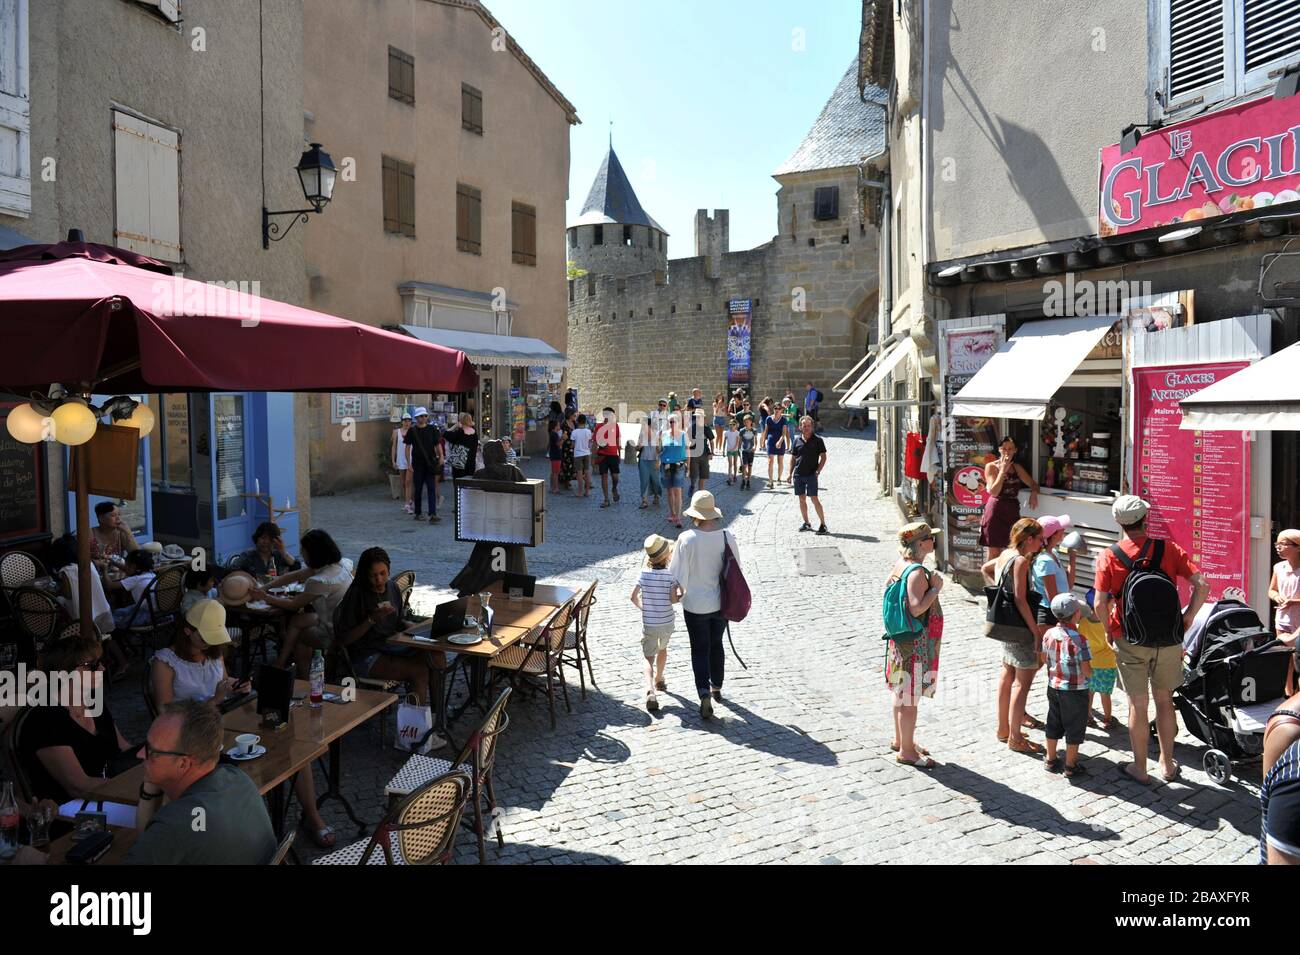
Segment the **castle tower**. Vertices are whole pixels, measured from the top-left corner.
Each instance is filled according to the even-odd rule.
[[[578,219],[567,228],[567,259],[593,275],[624,276],[647,273],[663,273],[666,269],[666,232],[643,209],[611,145],[594,180]]]

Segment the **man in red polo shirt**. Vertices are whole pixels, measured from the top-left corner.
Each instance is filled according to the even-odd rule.
[[[1166,646],[1137,646],[1124,638],[1121,623],[1123,611],[1120,598],[1129,571],[1110,549],[1102,551],[1095,565],[1095,610],[1106,623],[1108,640],[1116,652],[1119,683],[1129,699],[1129,733],[1134,761],[1119,766],[1128,777],[1145,785],[1151,781],[1145,767],[1149,741],[1148,686],[1155,702],[1161,776],[1168,782],[1177,777],[1179,768],[1172,755],[1178,725],[1171,692],[1183,683],[1182,643]],[[1171,580],[1188,579],[1193,589],[1191,602],[1183,611],[1183,631],[1187,630],[1207,597],[1210,586],[1184,549],[1171,540],[1164,540],[1160,568]],[[1121,530],[1120,551],[1134,560],[1149,541],[1145,528],[1149,504],[1134,495],[1122,495],[1113,504],[1112,513]]]
[[[596,466],[600,475],[604,500],[600,507],[607,507],[611,506],[610,483],[612,478],[612,498],[615,503],[619,501],[619,482],[621,447],[619,439],[619,429],[614,410],[606,406],[602,412],[602,421],[596,428],[593,442],[595,447]]]

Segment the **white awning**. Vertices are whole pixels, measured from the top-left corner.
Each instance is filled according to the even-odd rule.
[[[1056,319],[1026,323],[1009,339],[967,383],[954,398],[952,414],[960,417],[1043,419],[1048,403],[1117,320],[1113,315]]]
[[[407,334],[423,341],[462,351],[470,361],[477,365],[520,367],[534,366],[555,367],[568,367],[569,361],[566,356],[540,339],[405,325],[400,328]]]
[[[843,408],[867,408],[869,397],[898,364],[905,358],[916,353],[915,341],[909,336],[891,346],[879,356],[877,360],[839,403]]]
[[[1181,401],[1181,429],[1216,430],[1300,430],[1300,343],[1296,343],[1245,368]]]
[[[832,392],[837,392],[851,390],[845,385],[852,379],[858,378],[864,366],[874,357],[872,353],[868,352],[832,387]]]

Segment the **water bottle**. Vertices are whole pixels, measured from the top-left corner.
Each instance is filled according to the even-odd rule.
[[[8,859],[16,853],[18,846],[18,833],[20,817],[18,806],[14,794],[12,781],[5,781],[3,793],[0,797],[0,859]]]
[[[318,649],[313,654],[310,668],[309,683],[310,688],[309,699],[310,708],[320,708],[323,702],[325,667],[322,651]]]

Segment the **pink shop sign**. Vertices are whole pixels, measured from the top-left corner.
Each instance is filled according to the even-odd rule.
[[[1136,148],[1122,156],[1119,144],[1103,147],[1100,156],[1099,199],[1099,236],[1121,235],[1173,224],[1192,224],[1229,217],[1231,222],[1272,213],[1274,206],[1287,206],[1286,212],[1300,212],[1300,130],[1300,95],[1278,100],[1266,98],[1144,133]]]

